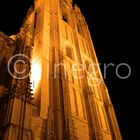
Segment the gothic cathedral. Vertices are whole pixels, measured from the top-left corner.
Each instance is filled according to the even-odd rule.
[[[98,62],[88,27],[87,23],[78,6],[72,4],[72,0],[34,0],[34,6],[30,7],[24,20],[19,33],[11,36],[6,36],[4,33],[0,32],[0,140],[122,140],[112,104],[99,67]]]

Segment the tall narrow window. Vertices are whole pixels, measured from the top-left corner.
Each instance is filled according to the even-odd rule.
[[[62,10],[62,20],[66,22],[67,24],[69,22],[68,13],[67,14],[66,10]]]
[[[61,5],[61,17],[64,22],[71,25],[72,21],[71,17],[72,19],[72,17],[71,13],[70,15],[71,12],[69,8],[67,7],[65,6],[67,5]]]
[[[78,91],[76,93],[77,106],[78,112],[79,117],[85,119],[84,112],[83,108],[84,110],[84,107],[83,106],[81,93]]]
[[[78,116],[78,110],[77,106],[76,93],[74,88],[71,88],[70,93],[70,101],[72,113],[73,115]]]
[[[70,47],[66,47],[66,54],[69,58],[74,59],[73,53],[71,48]]]
[[[86,60],[85,62],[86,70],[88,71],[89,70],[90,62]]]
[[[83,37],[84,35],[84,34],[81,23],[79,22],[81,21],[77,21],[77,29],[80,35],[81,34]]]
[[[35,12],[35,16],[34,23],[34,30],[36,30],[37,18],[37,12]]]
[[[86,53],[86,51],[85,44],[83,39],[81,39],[82,43],[82,45],[84,53]]]
[[[76,110],[76,115],[78,116],[79,115],[78,108],[77,100],[76,93],[75,89],[73,89],[74,98]]]
[[[68,22],[68,19],[66,15],[62,15],[62,19],[66,22]]]

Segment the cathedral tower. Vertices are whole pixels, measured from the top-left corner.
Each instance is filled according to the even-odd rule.
[[[72,0],[35,0],[34,5],[29,10],[21,28],[20,33],[9,37],[2,33],[0,33],[1,44],[0,49],[4,50],[0,52],[0,119],[0,138],[3,140],[122,140],[112,104],[99,67],[94,47],[86,21],[79,8],[72,5]]]

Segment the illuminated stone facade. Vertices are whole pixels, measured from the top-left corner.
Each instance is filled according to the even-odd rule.
[[[33,7],[30,8],[24,21],[19,34],[8,37],[2,33],[0,33],[0,83],[0,108],[1,106],[0,115],[0,136],[2,140],[122,140],[119,129],[112,104],[108,95],[108,92],[103,80],[98,64],[97,58],[87,24],[84,17],[81,13],[80,9],[76,6],[72,6],[72,0],[36,0]],[[26,69],[26,74],[24,75],[17,74],[18,69],[21,73],[24,68]],[[17,61],[16,66],[16,72],[14,66]],[[20,60],[24,57],[23,61]],[[10,66],[10,73],[9,74],[9,68]],[[26,60],[28,58],[31,60]]]

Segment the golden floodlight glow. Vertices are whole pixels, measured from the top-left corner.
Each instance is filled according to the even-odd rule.
[[[38,59],[33,58],[32,62],[31,71],[31,80],[32,84],[31,88],[33,89],[33,94],[35,94],[39,86],[41,81],[41,75],[42,75],[41,71],[42,73],[41,68],[41,59],[37,60]]]

